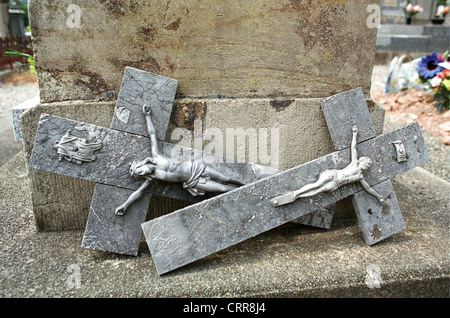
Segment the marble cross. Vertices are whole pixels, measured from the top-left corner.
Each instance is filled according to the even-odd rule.
[[[369,170],[365,172],[364,180],[369,188],[375,187],[396,175],[428,162],[429,158],[419,125],[415,123],[354,145],[354,149],[346,148],[304,164],[270,176],[228,192],[192,205],[161,217],[148,221],[141,225],[157,270],[160,275],[171,271],[272,229],[350,196],[356,195],[365,190],[354,183],[345,184],[331,191],[323,192],[311,197],[297,199],[288,204],[274,206],[274,199],[296,191],[304,185],[316,182],[325,171],[338,171],[343,163],[351,161],[355,154],[373,159]],[[394,143],[401,141],[404,157],[397,149]],[[353,127],[346,128],[351,132]]]
[[[372,139],[376,137],[375,129],[369,112],[363,92],[361,88],[357,88],[349,91],[326,98],[322,102],[322,109],[330,134],[334,147],[338,151],[350,147],[351,136],[351,132],[348,128],[356,124],[359,129],[357,143],[360,143]],[[385,200],[384,204],[380,204],[377,199],[366,191],[361,191],[352,196],[352,200],[364,240],[368,245],[372,245],[405,229],[406,225],[403,219],[394,189],[390,180],[385,181],[373,186],[374,191],[380,194]],[[391,149],[396,149],[394,143]],[[377,160],[377,156],[373,159]]]
[[[171,114],[178,81],[126,66],[111,126],[109,129],[44,114],[41,118],[30,162],[32,168],[92,181],[96,183],[82,244],[84,248],[130,255],[137,255],[142,233],[141,225],[145,220],[152,194],[176,199],[195,204],[218,193],[207,193],[202,196],[193,196],[178,184],[154,180],[146,184],[131,177],[129,173],[131,163],[151,157],[152,144],[158,143],[157,147],[162,154],[178,162],[190,162],[199,157],[208,164],[211,168],[224,175],[239,179],[244,183],[250,183],[280,171],[276,169],[256,164],[238,162],[211,154],[169,143],[164,142]],[[323,211],[318,211],[295,222],[318,227],[328,227],[329,221],[323,217]],[[151,105],[151,122],[156,134],[154,142],[150,142],[147,117],[143,112],[143,105]],[[140,195],[128,205],[126,213],[117,214],[117,209],[131,198],[136,196],[137,191]]]
[[[178,81],[128,67],[125,71],[112,122],[110,129],[45,114],[41,117],[30,162],[32,168],[91,181],[96,183],[85,232],[81,246],[86,248],[129,255],[137,255],[142,232],[141,225],[145,220],[151,196],[156,195],[172,198],[192,203],[197,203],[218,193],[207,193],[203,196],[193,196],[179,184],[154,180],[143,189],[146,195],[141,195],[127,208],[127,212],[122,215],[117,215],[116,210],[143,186],[143,182],[130,176],[130,164],[134,161],[145,160],[151,156],[152,143],[149,137],[146,117],[143,113],[143,105],[151,105],[151,118],[156,134],[159,152],[177,162],[189,161],[200,158],[217,171],[247,184],[280,171],[273,168],[245,162],[237,162],[211,154],[169,143],[163,142],[171,114]],[[313,225],[317,222],[304,220],[304,224]]]

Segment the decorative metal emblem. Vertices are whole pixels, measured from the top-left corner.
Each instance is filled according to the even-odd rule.
[[[396,149],[397,157],[397,162],[404,162],[408,161],[405,147],[402,141],[400,140],[392,142],[394,145]]]
[[[94,151],[96,151],[102,148],[102,142],[100,141],[92,143],[88,143],[86,139],[82,138],[78,138],[71,135],[71,130],[68,130],[64,136],[59,141],[55,142],[54,147],[56,149],[59,156],[59,161],[65,159],[70,162],[73,162],[78,164],[82,164],[82,162],[94,162],[98,157],[94,155]]]

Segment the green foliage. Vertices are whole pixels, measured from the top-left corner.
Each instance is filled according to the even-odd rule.
[[[449,110],[450,108],[450,91],[445,88],[447,87],[441,86],[439,89],[435,90],[433,96],[433,100],[435,101],[433,105],[436,107],[438,112],[440,113],[445,109]]]
[[[6,52],[5,51],[5,56],[9,56],[13,55],[26,57],[29,68],[29,69],[27,72],[27,73],[36,74],[35,60],[33,55],[32,55],[15,50],[11,50]],[[26,47],[29,49],[32,50],[32,46],[31,45]],[[31,33],[31,30],[29,26],[27,28]]]

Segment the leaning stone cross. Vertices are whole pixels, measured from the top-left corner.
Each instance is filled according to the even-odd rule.
[[[234,162],[225,158],[169,143],[163,142],[171,114],[178,81],[128,67],[125,72],[110,129],[44,114],[41,117],[30,161],[31,168],[78,178],[96,183],[82,244],[86,248],[130,255],[137,255],[142,232],[141,225],[145,220],[151,195],[158,195],[190,202],[199,202],[223,191],[223,178],[231,179],[234,184],[250,183],[279,170],[251,163]],[[160,157],[165,157],[179,164],[178,173],[193,176],[182,183],[166,182],[157,177],[158,171],[148,171],[139,178],[131,177],[139,177],[143,170],[154,170],[152,166],[170,164]],[[165,171],[165,180],[176,179],[177,175]],[[211,182],[217,177],[222,179],[220,184]],[[207,166],[195,160],[199,158],[207,162]],[[216,186],[214,193],[211,185]],[[213,192],[202,194],[209,190]]]
[[[137,255],[142,232],[141,225],[145,220],[150,200],[152,194],[194,203],[222,192],[224,178],[231,179],[234,184],[249,183],[280,171],[273,168],[250,163],[239,162],[185,147],[164,142],[171,114],[178,82],[172,79],[132,68],[126,67],[110,130],[109,129],[44,114],[41,118],[30,162],[31,168],[92,181],[96,183],[82,244],[86,248],[130,255]],[[131,177],[130,172],[137,178],[142,170],[151,169],[159,159],[161,166],[168,162],[160,157],[166,157],[185,166],[179,172],[194,176],[181,185],[162,181],[147,175],[140,180]],[[323,227],[322,212],[315,217],[297,221],[302,224]],[[221,183],[214,183],[211,177],[219,177]],[[206,166],[197,160],[199,157],[209,164]],[[214,193],[211,185],[222,191]],[[211,192],[203,193],[208,185]]]
[[[145,222],[142,227],[158,273],[163,274],[241,242],[345,198],[367,190],[381,204],[387,200],[373,189],[396,175],[428,162],[429,158],[419,125],[415,123],[357,144],[356,140],[358,133],[363,134],[356,126],[346,127],[351,137],[351,147],[343,149],[312,161],[265,178],[220,195],[189,206],[164,216]],[[311,196],[292,198],[292,194],[303,188],[319,182],[325,181],[322,190]],[[370,158],[371,165],[363,160],[356,160],[363,157]],[[364,187],[358,186],[355,181],[364,182]],[[346,168],[342,167],[344,163],[349,163]]]
[[[365,191],[360,191],[352,196],[352,200],[364,240],[369,245],[374,244],[388,237],[401,231],[406,228],[392,184],[389,179],[376,185],[372,186],[373,190],[384,198],[383,204],[380,204],[376,197]],[[332,96],[322,101],[322,108],[335,150],[338,151],[349,147],[351,139],[351,131],[347,128],[357,124],[358,130],[358,135],[357,144],[376,137],[375,129],[371,119],[362,89],[358,88],[353,90]],[[393,141],[392,149],[397,149],[401,150],[402,141]],[[406,160],[400,153],[396,153],[398,160]],[[373,160],[378,160],[376,156]]]
[[[112,130],[44,114],[41,117],[30,162],[32,168],[92,181],[96,183],[82,244],[86,248],[94,249],[136,256],[142,234],[140,225],[145,219],[151,195],[163,193],[167,196],[187,201],[191,199],[185,193],[156,182],[145,191],[150,195],[142,195],[128,210],[126,215],[117,218],[113,211],[140,187],[140,182],[129,177],[129,164],[132,160],[142,158],[149,155],[150,143],[146,129],[145,117],[141,113],[143,104],[152,105],[154,125],[157,132],[156,137],[159,141],[164,140],[172,110],[178,82],[172,79],[126,67],[111,126]],[[93,139],[89,143],[87,139]]]

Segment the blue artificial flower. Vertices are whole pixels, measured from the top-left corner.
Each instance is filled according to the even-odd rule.
[[[427,80],[434,77],[435,75],[443,70],[443,67],[439,66],[438,64],[442,62],[444,62],[444,58],[439,58],[435,51],[430,55],[427,55],[421,58],[422,59],[418,62],[417,69],[417,70],[420,76],[425,80]]]

